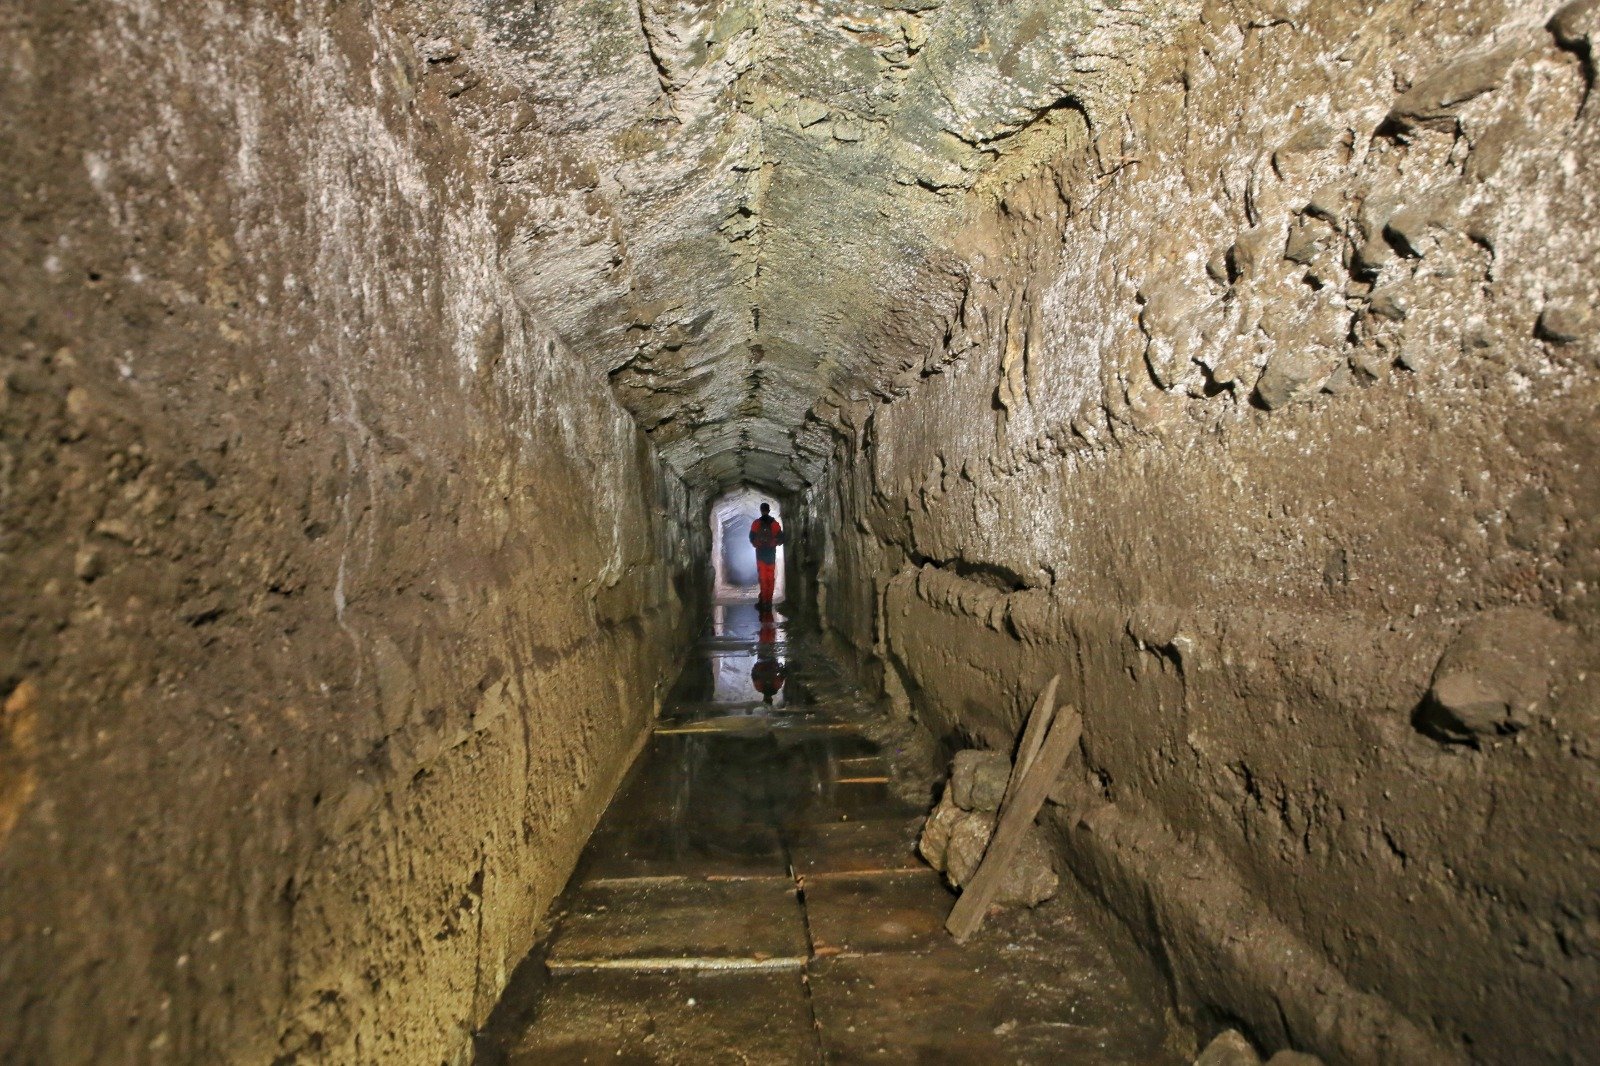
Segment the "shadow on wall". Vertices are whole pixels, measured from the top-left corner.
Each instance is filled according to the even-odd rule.
[[[714,501],[710,509],[710,522],[712,535],[713,597],[720,601],[755,601],[758,595],[755,551],[748,538],[750,527],[759,515],[760,504],[769,503],[773,517],[783,522],[782,508],[777,498],[750,487],[741,487],[729,491]],[[773,602],[783,602],[785,598],[785,568],[783,564],[784,548],[780,548]]]

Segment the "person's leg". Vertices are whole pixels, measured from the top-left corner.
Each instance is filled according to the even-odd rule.
[[[775,582],[775,563],[760,561],[757,564],[761,602],[770,604],[773,598]]]

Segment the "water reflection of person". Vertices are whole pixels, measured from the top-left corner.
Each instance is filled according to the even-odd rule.
[[[771,705],[776,695],[781,691],[786,679],[785,667],[777,658],[775,615],[769,606],[760,610],[760,626],[758,637],[756,661],[752,667],[751,681],[756,690],[762,694],[764,703]]]

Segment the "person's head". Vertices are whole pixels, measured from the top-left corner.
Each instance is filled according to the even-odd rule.
[[[770,514],[770,505],[766,503],[762,503],[760,506],[760,515],[767,518]]]

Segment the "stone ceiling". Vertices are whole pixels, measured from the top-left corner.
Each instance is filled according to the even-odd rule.
[[[1133,79],[1129,62],[1168,33],[1186,5],[1164,0],[888,0],[872,3],[837,0],[476,0],[502,74],[524,89],[523,105],[548,155],[505,161],[506,178],[535,190],[534,209],[518,224],[515,268],[521,293],[613,386],[674,468],[707,491],[743,482],[792,491],[812,481],[828,451],[825,411],[879,390],[937,344],[962,291],[964,264],[952,250],[959,228],[1012,161],[1051,156],[1110,117]]]

